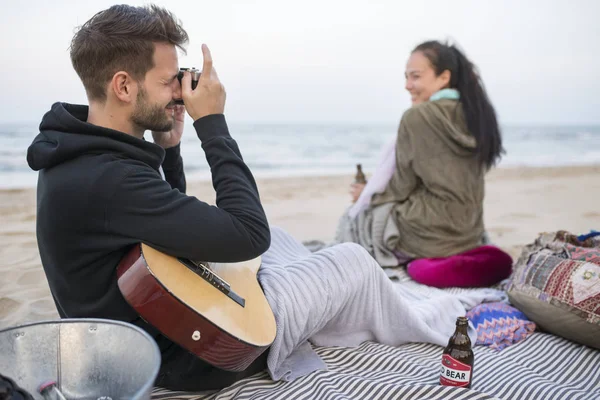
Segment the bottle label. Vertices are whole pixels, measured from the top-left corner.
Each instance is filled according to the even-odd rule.
[[[460,387],[469,385],[471,378],[472,367],[457,360],[445,353],[442,358],[442,366],[440,380],[440,384],[446,386],[456,386]]]

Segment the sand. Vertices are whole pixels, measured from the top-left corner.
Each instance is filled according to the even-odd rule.
[[[492,171],[487,178],[485,209],[485,222],[492,241],[516,258],[522,246],[533,241],[540,232],[564,229],[577,234],[586,233],[591,229],[600,229],[600,166],[590,166],[551,168],[502,168]],[[35,236],[35,189],[0,190],[0,215],[2,219],[0,226],[0,271],[0,329],[34,321],[58,318],[41,264]],[[339,176],[258,180],[259,189],[270,223],[283,228],[300,240],[318,239],[328,241],[332,239],[339,216],[349,204],[348,189],[352,176]],[[214,192],[209,182],[188,182],[188,193],[210,203],[214,203]]]

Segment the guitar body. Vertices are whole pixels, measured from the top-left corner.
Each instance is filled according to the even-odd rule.
[[[261,263],[260,257],[242,263],[211,263],[209,270],[199,271],[192,262],[167,255],[145,244],[138,244],[121,260],[117,271],[119,288],[124,297],[143,319],[156,328],[165,336],[205,361],[221,369],[232,371],[243,371],[271,345],[275,338],[276,329],[274,316],[257,279],[257,273]]]

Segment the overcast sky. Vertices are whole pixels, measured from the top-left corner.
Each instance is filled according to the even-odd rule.
[[[202,66],[201,43],[207,43],[212,50],[215,66],[228,92],[226,111],[229,120],[240,122],[367,122],[396,123],[410,102],[404,87],[404,71],[406,60],[413,47],[423,40],[451,38],[457,42],[478,67],[503,124],[600,124],[600,0],[443,1],[401,0],[287,1],[180,0],[156,2],[172,10],[181,20],[190,37],[188,55],[180,58],[180,66]],[[70,63],[68,48],[75,29],[98,11],[115,3],[102,0],[33,0],[23,3],[1,0],[0,39],[2,45],[0,122],[37,122],[54,101],[86,103],[84,90]],[[128,4],[140,5],[147,2],[132,1]]]

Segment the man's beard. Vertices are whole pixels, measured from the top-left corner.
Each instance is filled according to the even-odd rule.
[[[171,130],[174,123],[174,118],[168,116],[165,111],[166,107],[154,104],[149,104],[147,97],[147,93],[143,87],[140,87],[138,94],[135,108],[130,118],[132,122],[141,128],[157,132],[167,132]]]

